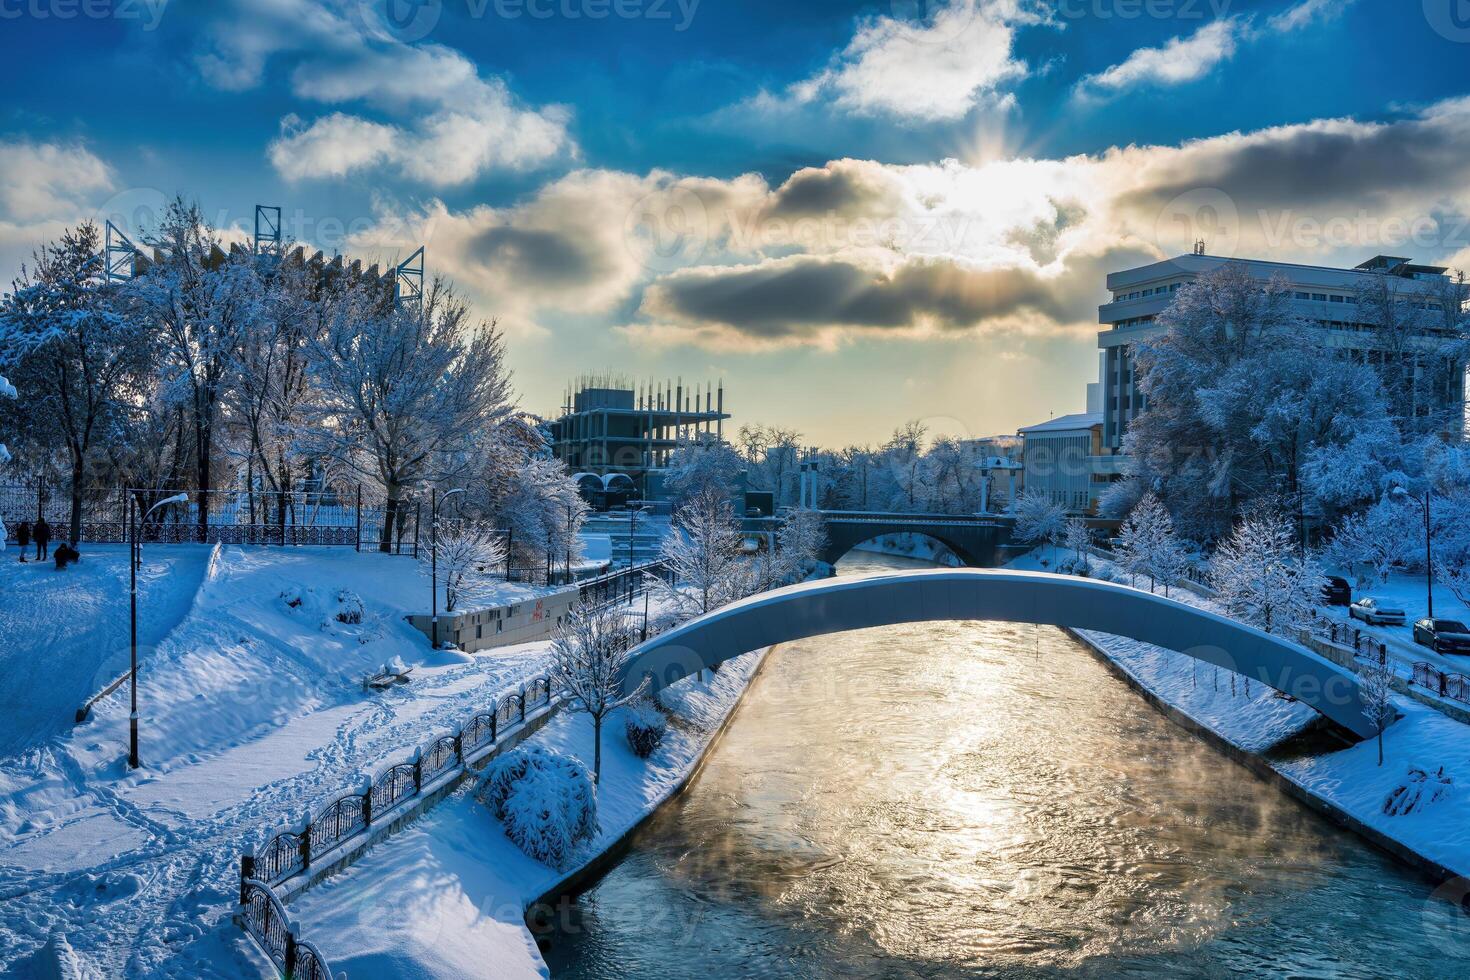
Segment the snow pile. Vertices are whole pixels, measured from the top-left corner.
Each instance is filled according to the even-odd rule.
[[[1443,766],[1432,776],[1423,769],[1409,766],[1406,783],[1394,789],[1384,801],[1383,811],[1386,816],[1402,816],[1421,812],[1430,806],[1443,800],[1449,796],[1453,787],[1453,778],[1445,774]]]
[[[338,592],[337,599],[339,607],[335,618],[340,623],[348,625],[361,625],[364,620],[364,609],[362,600],[356,593],[345,589]]]
[[[363,600],[356,592],[348,589],[337,589],[334,600],[325,599],[315,587],[293,584],[280,591],[279,597],[288,609],[316,621],[318,631],[337,636],[353,637],[360,644],[365,644],[380,636],[381,632],[367,616]],[[364,629],[340,629],[344,626],[353,627],[369,627]]]
[[[32,974],[39,980],[87,980],[100,974],[91,967],[74,951],[62,932],[53,933],[46,945],[38,951],[32,962]]]
[[[663,741],[668,725],[667,719],[652,701],[643,701],[627,707],[625,717],[625,732],[628,743],[634,754],[640,758],[649,758]]]
[[[564,868],[581,843],[594,837],[598,831],[596,796],[589,770],[579,760],[533,742],[505,754],[491,764],[476,794],[505,825],[505,833],[525,854],[553,867]]]

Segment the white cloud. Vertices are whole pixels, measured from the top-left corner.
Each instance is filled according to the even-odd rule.
[[[1118,93],[1143,86],[1174,86],[1197,80],[1207,74],[1216,66],[1234,55],[1247,23],[1232,17],[1211,22],[1189,37],[1175,37],[1161,47],[1137,49],[1124,61],[1097,74],[1084,77],[1078,84],[1076,91],[1081,97],[1096,97]]]
[[[960,119],[987,99],[1005,100],[997,93],[1004,84],[1026,76],[1026,65],[1012,56],[1015,25],[1040,21],[1021,0],[949,0],[922,21],[879,16],[861,21],[849,43],[821,73],[789,87],[781,97],[764,93],[750,102],[755,109],[769,111],[821,102],[857,116],[883,116],[929,122]]]
[[[1433,262],[1470,254],[1466,227],[1452,216],[1470,213],[1470,99],[1440,103],[1417,115],[1384,123],[1332,119],[1160,146],[1133,146],[1061,159],[1008,159],[971,166],[957,161],[901,166],[849,158],[799,170],[776,186],[753,174],[727,180],[586,169],[553,181],[514,207],[451,211],[441,204],[408,215],[384,213],[380,226],[349,245],[352,252],[400,253],[426,240],[435,268],[444,270],[515,331],[564,329],[567,316],[604,336],[610,326],[630,343],[697,346],[739,352],[798,346],[833,348],[860,338],[981,336],[999,331],[1026,336],[1075,336],[1093,331],[1106,272],[1183,253],[1203,233],[1212,253],[1350,265],[1381,251]],[[586,339],[558,336],[565,349],[580,350]]]
[[[82,145],[0,140],[0,213],[8,220],[23,222],[44,219],[70,219],[76,215],[84,202],[100,191],[112,188],[114,176],[110,167]]]
[[[1294,31],[1316,22],[1329,20],[1340,16],[1345,9],[1353,4],[1357,0],[1303,0],[1303,1],[1269,18],[1266,25],[1273,31]]]
[[[283,134],[268,147],[268,158],[286,179],[339,178],[384,166],[434,187],[461,185],[492,171],[536,169],[560,157],[575,157],[577,148],[568,130],[571,114],[562,106],[533,107],[522,104],[499,76],[483,76],[472,60],[453,48],[433,43],[405,44],[374,21],[371,7],[355,1],[322,6],[299,0],[263,0],[234,6],[214,26],[195,61],[203,77],[215,86],[238,91],[259,85],[271,58],[291,56],[297,60],[289,75],[293,92],[299,99],[332,105],[358,104],[377,113],[377,119],[340,110],[305,124],[294,115],[283,120]]]

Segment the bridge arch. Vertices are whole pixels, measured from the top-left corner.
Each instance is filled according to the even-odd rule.
[[[1071,576],[1031,572],[965,569],[915,571],[857,578],[837,578],[797,584],[732,603],[642,643],[633,650],[622,686],[630,693],[648,677],[654,690],[754,649],[817,635],[876,626],[943,620],[986,620],[1072,627],[1123,636],[1169,649],[1244,675],[1306,703],[1328,719],[1362,739],[1374,734],[1357,676],[1299,645],[1193,606],[1125,586]]]
[[[1002,520],[948,515],[894,514],[824,511],[822,515],[826,542],[819,559],[833,565],[858,545],[874,539],[900,534],[922,535],[938,542],[950,550],[968,567],[992,567],[999,563],[998,552],[1010,539],[1009,527]]]

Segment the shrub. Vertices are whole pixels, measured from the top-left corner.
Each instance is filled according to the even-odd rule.
[[[338,622],[348,625],[358,625],[363,622],[364,612],[363,603],[359,596],[348,590],[343,590],[338,593],[337,599],[339,607],[335,617]]]
[[[506,835],[526,854],[556,868],[562,868],[581,842],[594,836],[598,830],[595,793],[590,772],[580,761],[532,743],[506,753],[490,765],[476,794],[504,824]]]
[[[644,701],[627,707],[625,715],[625,732],[628,743],[634,754],[640,758],[647,759],[663,741],[668,725],[666,717],[652,701]]]

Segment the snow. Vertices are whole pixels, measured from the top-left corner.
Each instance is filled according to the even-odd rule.
[[[1439,654],[1413,641],[1412,624],[1428,615],[1428,598],[1423,574],[1392,573],[1387,583],[1360,590],[1355,587],[1353,591],[1354,600],[1368,595],[1380,599],[1406,611],[1406,626],[1370,626],[1359,620],[1352,619],[1345,606],[1318,610],[1320,615],[1351,625],[1387,644],[1390,653],[1400,664],[1400,673],[1405,673],[1407,666],[1416,661],[1427,661],[1447,672],[1470,673],[1470,657]],[[1437,583],[1434,589],[1435,618],[1454,619],[1470,624],[1470,610],[1446,587]]]
[[[90,722],[70,728],[78,703],[115,675],[113,652],[127,649],[127,550],[121,546],[89,546],[80,564],[60,574],[50,566],[0,564],[5,599],[0,614],[7,642],[5,712],[20,719],[0,758],[0,975],[27,969],[57,931],[94,976],[236,977],[268,974],[231,921],[238,854],[437,730],[453,728],[518,679],[545,667],[544,644],[502,648],[479,655],[436,653],[402,617],[427,605],[428,582],[412,559],[333,548],[220,548],[215,559],[205,546],[145,546],[141,583],[140,771],[127,770],[128,685],[98,703]],[[366,692],[359,680],[367,670],[394,658],[414,667],[413,683],[382,693]],[[518,601],[542,590],[503,583],[497,600]],[[363,608],[362,623],[342,623],[335,616],[356,598]]]
[[[463,789],[406,830],[368,852],[356,865],[305,893],[290,906],[306,937],[323,949],[335,969],[354,977],[540,977],[548,974],[524,922],[525,907],[555,886],[563,874],[527,856],[504,835],[503,827],[469,789]],[[601,831],[581,852],[584,859],[605,850],[673,793],[694,768],[713,735],[738,700],[765,653],[757,652],[732,660],[704,681],[690,679],[665,691],[662,700],[675,717],[662,744],[647,761],[638,759],[622,736],[622,709],[610,716],[603,739],[603,773],[597,803]],[[561,713],[534,738],[535,743],[591,764],[593,723],[584,713]]]
[[[1470,728],[1435,710],[1405,697],[1393,698],[1401,716],[1384,734],[1385,764],[1379,767],[1376,740],[1370,739],[1340,750],[1303,753],[1287,750],[1280,744],[1314,725],[1317,713],[1304,705],[1277,697],[1274,692],[1255,683],[1247,695],[1242,677],[1237,678],[1233,694],[1230,674],[1159,647],[1105,634],[1082,632],[1084,638],[1148,690],[1236,746],[1262,756],[1277,772],[1368,826],[1461,875],[1470,875],[1470,813],[1457,806],[1432,806],[1407,815],[1391,816],[1383,811],[1390,796],[1411,781],[1410,767],[1434,774],[1440,770],[1462,785],[1470,776]],[[1022,569],[1038,567],[1030,553],[1006,566]],[[1213,604],[1178,590],[1181,600],[1208,607]]]

